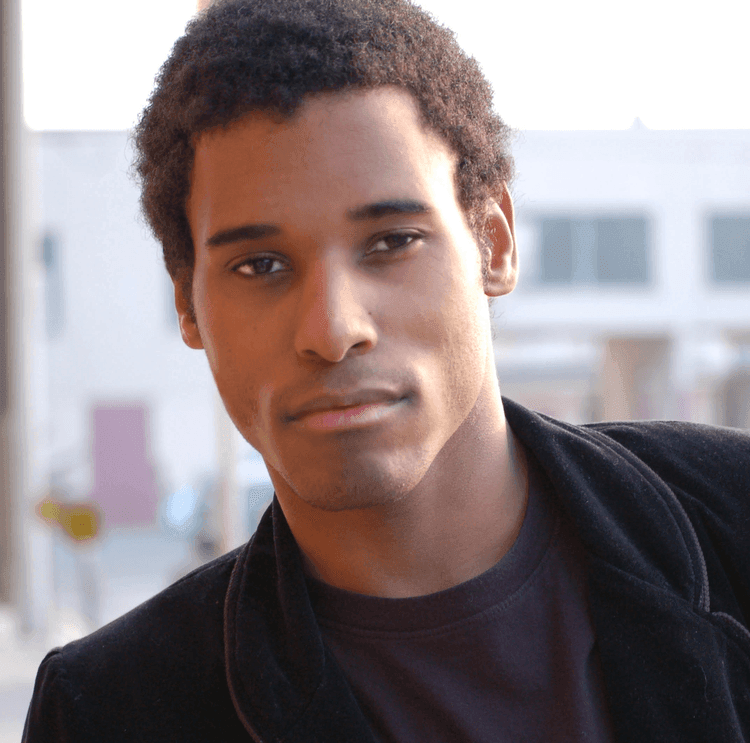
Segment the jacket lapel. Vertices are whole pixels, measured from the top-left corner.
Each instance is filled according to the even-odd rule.
[[[675,494],[659,476],[616,440],[594,429],[571,426],[535,414],[510,401],[504,401],[509,426],[545,469],[586,550],[590,607],[613,721],[620,743],[649,741],[702,742],[712,740],[738,743],[745,740],[735,707],[737,686],[750,677],[750,659],[709,613],[709,589],[703,556],[696,534]]]
[[[237,714],[254,739],[261,742],[328,743],[375,742],[339,665],[325,646],[309,599],[299,551],[276,498],[262,519],[254,537],[239,556],[229,584],[225,605],[225,650],[228,685]]]

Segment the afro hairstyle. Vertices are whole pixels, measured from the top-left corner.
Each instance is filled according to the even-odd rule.
[[[450,31],[409,0],[218,0],[191,20],[157,76],[155,89],[134,130],[135,168],[141,187],[141,203],[146,218],[162,247],[169,276],[182,284],[190,301],[194,250],[186,209],[196,140],[204,132],[229,125],[249,112],[261,110],[284,119],[291,116],[308,95],[392,86],[404,88],[415,97],[424,124],[443,138],[456,155],[456,196],[478,241],[482,239],[482,216],[489,198],[497,196],[502,183],[513,180],[513,161],[509,149],[511,130],[492,110],[492,90],[475,60],[464,53]]]

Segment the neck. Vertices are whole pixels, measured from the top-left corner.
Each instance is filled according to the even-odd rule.
[[[407,496],[387,506],[332,512],[314,508],[300,499],[280,499],[283,510],[302,553],[304,564],[310,574],[334,586],[366,595],[395,598],[425,595],[446,589],[477,576],[495,564],[512,546],[522,524],[526,506],[527,480],[524,454],[506,424],[496,383],[477,403],[468,418],[443,448],[418,486]]]

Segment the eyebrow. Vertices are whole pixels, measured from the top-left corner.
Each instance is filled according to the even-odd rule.
[[[386,200],[365,205],[348,211],[347,216],[354,221],[360,221],[381,218],[385,216],[404,214],[428,214],[432,210],[427,205],[419,201],[411,200],[393,199],[395,200]]]
[[[381,201],[348,210],[347,217],[353,221],[361,221],[372,220],[394,215],[407,214],[429,214],[432,209],[425,204],[416,200],[395,199]],[[257,240],[280,234],[281,230],[278,226],[270,224],[249,224],[217,232],[207,239],[206,245],[212,248],[246,240]]]
[[[220,231],[209,237],[206,243],[208,247],[217,247],[245,240],[256,240],[275,235],[280,233],[280,228],[274,225],[266,224],[256,224],[252,225],[245,225]]]

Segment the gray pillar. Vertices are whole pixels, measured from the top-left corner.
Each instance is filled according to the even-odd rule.
[[[20,56],[19,0],[3,0],[0,10],[0,55],[2,66],[0,101],[0,114],[2,118],[2,138],[0,142],[0,193],[2,197],[2,228],[0,232],[0,602],[11,602],[16,598],[15,571],[19,536],[16,526],[16,510],[19,494],[18,469],[15,465],[18,443],[16,432],[18,412],[14,397],[15,385],[13,316],[15,303],[13,275],[15,270],[14,245],[19,231],[17,198],[11,185],[17,172],[17,156],[21,131]]]
[[[17,612],[21,627],[26,633],[44,634],[47,628],[52,568],[50,556],[51,532],[34,514],[34,504],[44,496],[48,483],[47,448],[47,384],[41,300],[42,273],[39,246],[35,239],[36,223],[35,161],[31,154],[32,137],[25,129],[22,113],[20,0],[2,0],[0,38],[2,62],[2,142],[0,148],[0,163],[2,167],[2,221],[0,253],[2,299],[0,313],[0,416],[0,601],[12,604]]]

